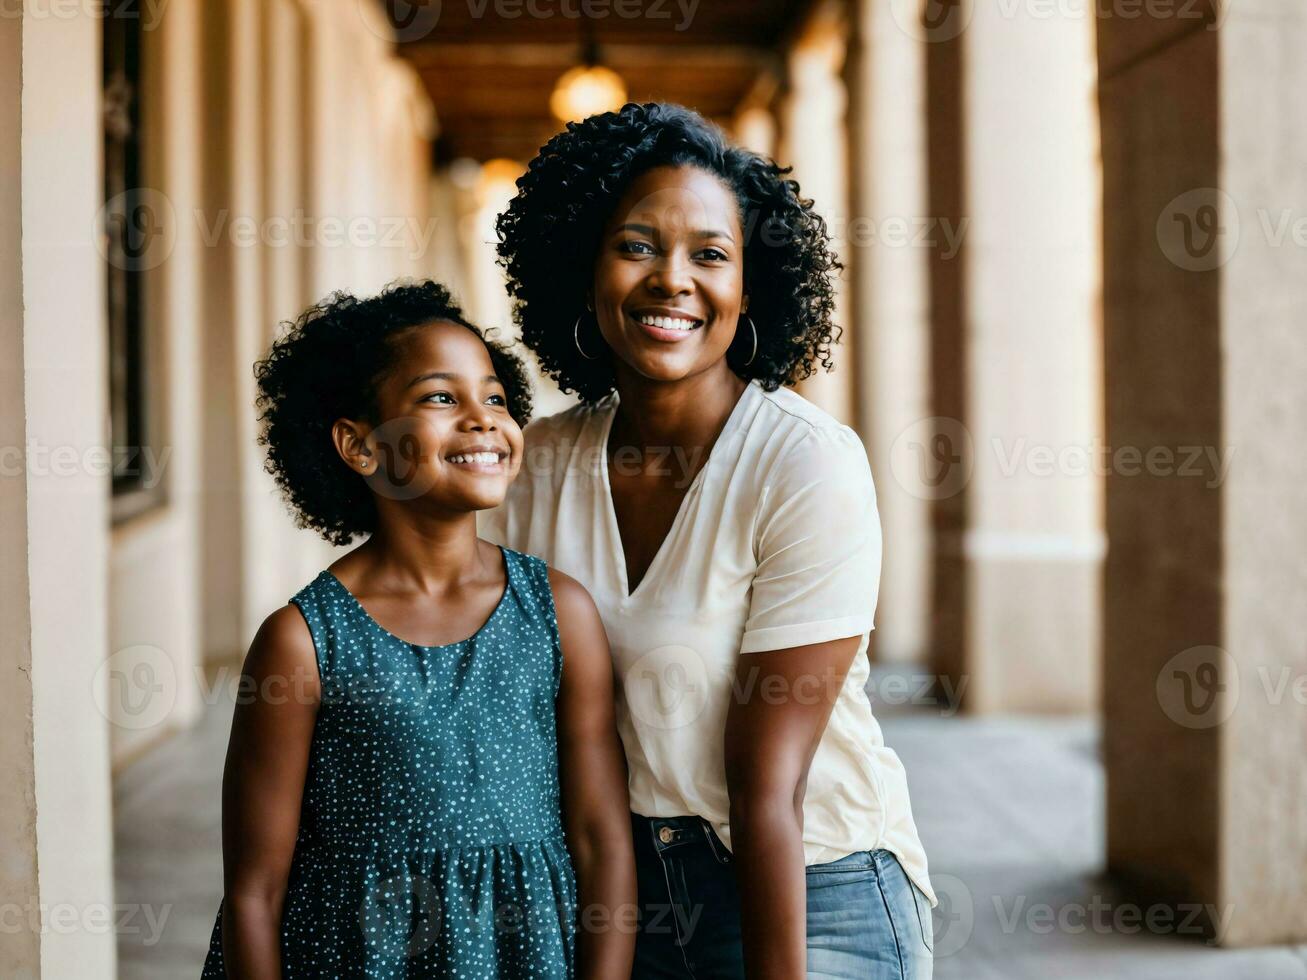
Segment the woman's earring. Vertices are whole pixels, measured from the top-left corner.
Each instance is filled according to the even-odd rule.
[[[574,324],[574,343],[576,348],[583,358],[591,360],[596,359],[595,355],[586,354],[579,342],[579,323],[583,314],[578,316]]]
[[[758,337],[756,327],[751,318],[746,315],[744,318],[749,322],[752,333],[752,350],[749,358],[744,362],[744,366],[751,364],[756,356],[758,347]]]

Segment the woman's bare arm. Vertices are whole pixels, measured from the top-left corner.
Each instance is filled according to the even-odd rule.
[[[734,692],[727,714],[724,749],[730,808],[730,832],[740,899],[745,967],[749,980],[803,980],[806,975],[806,880],[803,841],[803,801],[809,767],[862,638],[854,637],[786,649],[742,654],[738,659]]]
[[[609,980],[630,976],[634,954],[636,915],[636,889],[625,759],[615,721],[613,667],[607,639],[598,612],[588,592],[577,581],[552,569],[549,574],[554,596],[563,654],[562,676],[557,702],[557,724],[564,823],[579,886],[577,980]]]

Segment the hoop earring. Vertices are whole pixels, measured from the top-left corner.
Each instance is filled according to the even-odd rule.
[[[578,316],[574,324],[574,343],[576,348],[583,358],[590,360],[596,359],[598,355],[590,355],[585,353],[579,342],[579,325],[582,314]]]
[[[744,366],[750,365],[756,357],[758,346],[758,337],[755,325],[751,318],[746,315],[744,317],[750,324],[752,335],[752,350],[749,359],[744,362]]]

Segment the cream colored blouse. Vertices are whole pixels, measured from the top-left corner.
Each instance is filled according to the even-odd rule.
[[[609,637],[619,682],[617,714],[629,768],[631,808],[646,816],[698,815],[710,821],[728,848],[731,842],[723,750],[725,720],[738,659],[754,653],[862,635],[862,642],[810,767],[804,804],[804,844],[806,864],[829,862],[858,850],[889,849],[934,904],[925,856],[913,821],[903,765],[884,741],[864,690],[870,672],[866,649],[877,598],[882,541],[873,484],[864,448],[855,432],[788,389],[766,393],[756,381],[747,386],[684,498],[666,538],[634,592],[628,592],[626,565],[609,487],[606,446],[618,399],[615,392],[594,407],[581,405],[527,426],[522,470],[501,507],[481,514],[480,533],[490,541],[536,555],[580,581],[593,596]],[[821,696],[828,679],[812,675],[806,696]]]

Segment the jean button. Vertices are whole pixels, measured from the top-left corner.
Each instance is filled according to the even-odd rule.
[[[666,827],[661,828],[658,835],[661,842],[667,844],[671,842],[673,838],[673,832],[671,828],[664,826]]]

